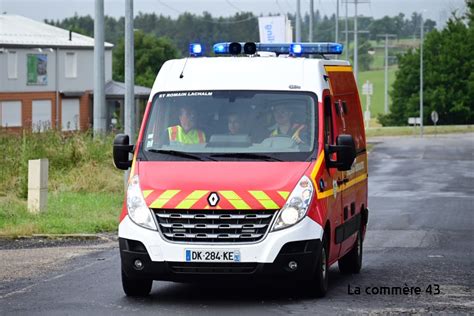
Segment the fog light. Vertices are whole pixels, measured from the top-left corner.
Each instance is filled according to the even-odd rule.
[[[295,271],[297,269],[298,265],[296,261],[291,261],[288,263],[288,267],[291,271]]]
[[[137,259],[134,261],[134,265],[135,269],[140,270],[142,270],[144,266],[141,260]]]

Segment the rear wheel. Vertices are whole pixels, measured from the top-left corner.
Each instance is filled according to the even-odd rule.
[[[150,293],[152,286],[153,280],[147,279],[144,280],[140,279],[136,279],[130,278],[126,275],[124,271],[122,269],[122,283],[123,289],[126,295],[129,296],[146,296]]]
[[[357,239],[353,248],[345,255],[340,259],[339,258],[338,264],[340,272],[344,274],[356,274],[360,272],[362,265],[362,256],[363,248],[362,233],[362,229],[360,229],[357,234]]]

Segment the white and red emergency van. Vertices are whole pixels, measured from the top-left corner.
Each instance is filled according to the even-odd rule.
[[[275,44],[250,43],[219,43],[213,46],[216,57],[201,57],[203,49],[199,44],[190,44],[190,57],[166,62],[159,71],[150,96],[136,144],[130,145],[129,136],[121,134],[116,136],[113,151],[116,168],[130,169],[130,177],[119,225],[119,237],[123,289],[127,295],[148,295],[154,280],[188,281],[218,279],[267,278],[280,281],[285,279],[300,282],[315,296],[324,296],[328,286],[328,267],[337,262],[342,273],[359,273],[362,263],[362,247],[368,219],[367,194],[368,173],[366,144],[360,100],[352,69],[348,62],[326,57],[342,53],[342,45],[335,43]]]

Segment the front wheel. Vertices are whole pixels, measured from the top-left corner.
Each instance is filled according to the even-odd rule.
[[[325,238],[324,238],[322,243],[321,248],[314,273],[314,275],[312,279],[306,283],[306,289],[309,296],[314,297],[323,297],[326,295],[328,288],[328,267],[329,269],[328,262],[328,244]]]
[[[127,296],[145,296],[149,295],[150,292],[152,287],[153,280],[149,279],[133,279],[128,277],[122,269],[122,283],[123,289],[124,291]]]
[[[356,243],[353,248],[345,255],[340,259],[339,258],[338,264],[340,272],[344,274],[358,274],[362,267],[362,255],[363,249],[362,232],[362,228],[358,231]]]

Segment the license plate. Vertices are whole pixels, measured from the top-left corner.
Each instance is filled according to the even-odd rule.
[[[241,262],[240,250],[219,250],[197,249],[185,249],[185,256],[186,262]]]

